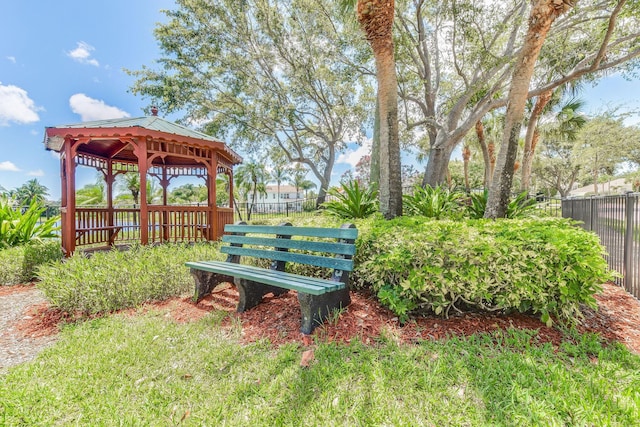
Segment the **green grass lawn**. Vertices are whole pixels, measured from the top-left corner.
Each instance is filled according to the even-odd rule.
[[[315,359],[307,369],[299,366],[303,347],[290,344],[275,350],[268,342],[241,345],[239,325],[220,327],[224,313],[214,312],[196,323],[177,324],[158,312],[131,317],[116,315],[65,327],[57,344],[40,355],[35,361],[17,366],[0,375],[0,425],[169,425],[308,426],[531,425],[640,425],[640,359],[619,345],[603,346],[594,335],[577,336],[574,342],[563,344],[556,353],[550,345],[534,346],[536,332],[508,332],[399,346],[390,339],[378,341],[375,345],[318,343],[315,349]]]

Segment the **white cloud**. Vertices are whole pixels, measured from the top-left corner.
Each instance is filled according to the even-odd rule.
[[[44,171],[41,169],[37,169],[39,170],[30,171],[28,172],[27,176],[41,177],[45,175]]]
[[[96,59],[91,57],[92,53],[95,49],[94,47],[82,41],[77,43],[77,47],[71,51],[67,52],[67,56],[80,63],[92,65],[98,67],[99,63]]]
[[[371,151],[372,139],[367,138],[363,143],[354,150],[348,150],[344,153],[340,154],[335,163],[342,163],[351,165],[351,167],[355,167],[362,157],[366,155],[370,155]]]
[[[16,58],[13,56],[7,56],[6,59],[14,64],[16,63]]]
[[[0,162],[0,171],[4,171],[19,172],[20,170],[16,165],[9,161],[3,161],[5,162]]]
[[[60,153],[54,152],[56,151],[51,150],[50,153],[53,158],[59,160],[60,158]]]
[[[0,126],[7,126],[12,122],[22,124],[26,124],[36,122],[40,119],[37,113],[38,109],[35,105],[34,101],[29,98],[27,92],[22,88],[12,85],[2,85],[0,81]]]
[[[116,107],[107,105],[104,101],[91,98],[82,93],[78,93],[71,96],[69,100],[69,104],[73,112],[80,115],[82,121],[101,120],[123,118],[130,117],[130,114]]]

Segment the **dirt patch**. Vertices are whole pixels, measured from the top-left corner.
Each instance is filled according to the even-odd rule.
[[[465,313],[453,316],[448,319],[433,316],[414,319],[401,326],[396,316],[377,302],[370,294],[353,292],[351,305],[315,330],[313,335],[324,341],[348,342],[357,339],[367,343],[375,342],[384,336],[399,342],[411,343],[427,339],[434,340],[443,339],[453,335],[463,336],[509,328],[538,330],[537,343],[551,343],[556,347],[566,338],[559,329],[546,327],[537,316],[510,314]],[[159,311],[178,322],[196,321],[215,309],[229,312],[225,325],[241,323],[243,342],[252,342],[266,338],[276,346],[296,341],[308,346],[312,338],[299,332],[301,314],[295,292],[290,292],[276,297],[267,295],[260,305],[244,313],[235,313],[238,294],[234,287],[228,284],[217,287],[212,293],[197,304],[192,303],[190,296],[169,299],[165,301],[144,304],[140,309],[122,311],[124,314],[133,316],[140,312]],[[640,355],[640,303],[621,288],[613,284],[605,284],[603,293],[597,296],[599,311],[586,310],[584,323],[578,328],[581,332],[597,332],[607,341],[620,341],[632,351]],[[31,336],[54,334],[62,322],[77,321],[79,317],[52,309],[44,302],[29,307],[24,318],[17,322],[17,329]],[[22,292],[20,288],[14,286],[16,292]]]

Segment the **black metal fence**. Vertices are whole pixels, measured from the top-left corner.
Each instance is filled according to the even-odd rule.
[[[266,203],[234,202],[234,219],[237,221],[254,221],[262,219],[269,219],[291,217],[305,217],[317,215],[316,204],[316,199],[301,199],[283,202]]]
[[[587,230],[594,231],[600,238],[601,242],[608,252],[607,260],[610,269],[617,271],[622,276],[615,281],[624,286],[626,290],[637,298],[640,298],[640,193],[628,193],[624,195],[591,197],[585,198],[568,198],[562,200],[562,211],[563,217],[572,218],[582,222],[582,227]]]

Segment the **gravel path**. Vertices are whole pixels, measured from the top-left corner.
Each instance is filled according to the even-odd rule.
[[[15,325],[17,321],[27,318],[25,311],[28,307],[45,301],[41,291],[32,286],[20,287],[19,291],[14,290],[9,293],[4,292],[0,285],[0,373],[4,372],[8,367],[34,359],[40,351],[54,343],[57,338],[56,336],[44,336],[38,337],[28,336],[16,330]]]

